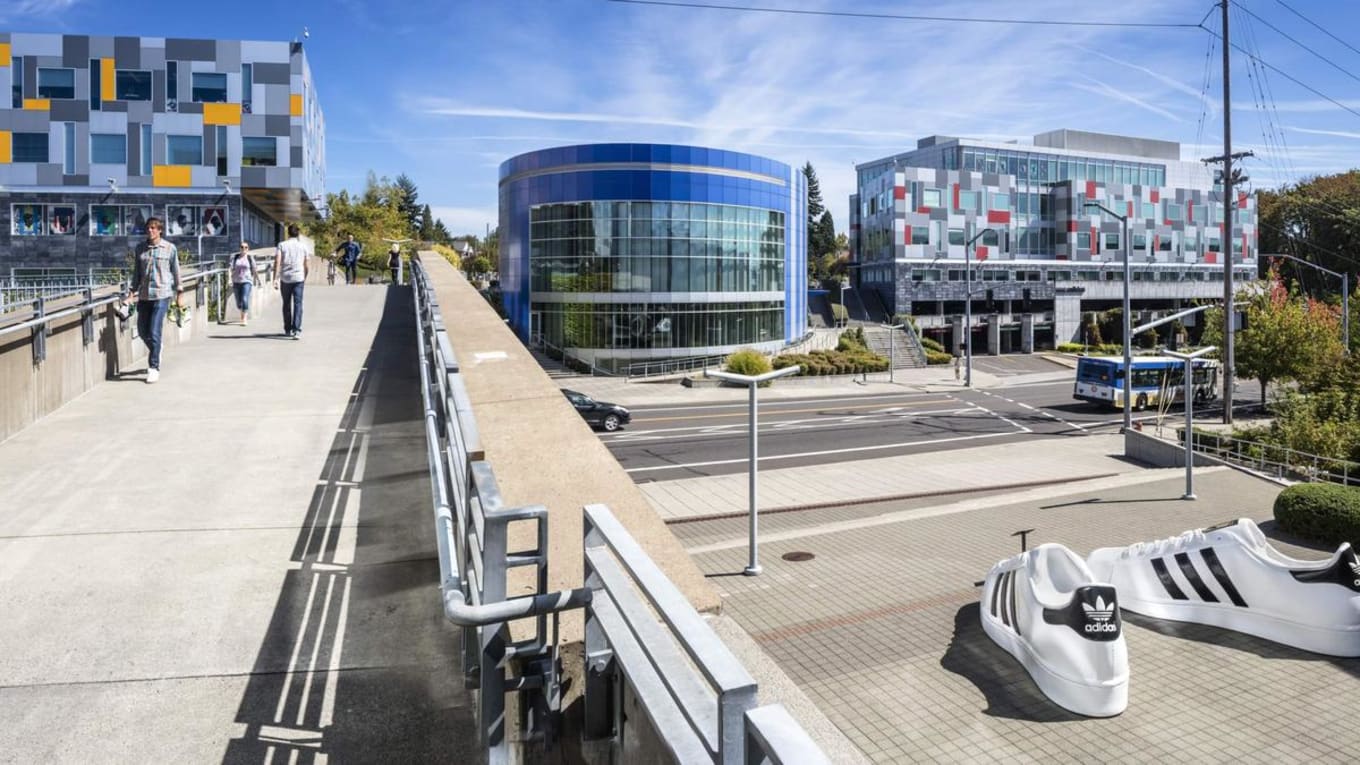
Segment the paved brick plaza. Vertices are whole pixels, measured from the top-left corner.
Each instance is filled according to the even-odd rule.
[[[1019,550],[1013,530],[1036,527],[1030,543],[1061,542],[1083,555],[1096,547],[1153,539],[1245,515],[1265,524],[1278,487],[1225,468],[1198,475],[1199,502],[1182,502],[1183,476],[1075,494],[1061,488],[1029,493],[1023,502],[992,507],[971,497],[966,512],[938,513],[951,500],[941,498],[772,515],[762,518],[762,535],[804,535],[761,544],[762,577],[740,576],[747,555],[744,518],[684,523],[671,526],[725,595],[725,612],[741,623],[837,725],[874,761],[1190,761],[1353,762],[1360,739],[1360,661],[1321,657],[1236,633],[1124,615],[1131,668],[1129,708],[1116,719],[1092,720],[1069,714],[1043,697],[1021,666],[986,637],[978,620],[978,582],[994,562]],[[1329,554],[1277,541],[1282,550],[1308,559]],[[779,556],[792,551],[812,552],[814,560],[788,563]],[[1016,496],[993,495],[996,502],[1014,503]]]

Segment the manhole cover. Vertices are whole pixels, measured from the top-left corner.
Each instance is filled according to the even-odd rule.
[[[811,560],[815,558],[814,553],[803,551],[796,551],[783,554],[781,558],[786,561],[795,562],[803,562]]]

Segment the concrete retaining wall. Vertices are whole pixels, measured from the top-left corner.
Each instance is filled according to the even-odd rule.
[[[1184,444],[1159,438],[1150,434],[1130,429],[1124,433],[1125,447],[1125,456],[1156,467],[1184,467],[1185,462]],[[1194,453],[1193,458],[1195,467],[1205,467],[1223,465],[1221,461],[1200,453]]]

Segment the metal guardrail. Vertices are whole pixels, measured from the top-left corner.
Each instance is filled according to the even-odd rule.
[[[583,551],[588,573],[585,587],[548,593],[548,516],[542,504],[506,509],[481,444],[471,405],[427,271],[418,262],[412,266],[422,396],[443,605],[446,617],[462,629],[464,675],[469,687],[479,687],[478,725],[487,763],[507,763],[515,758],[505,728],[506,692],[520,692],[527,709],[527,738],[552,746],[557,733],[561,699],[556,612],[586,608],[586,736],[619,742],[623,723],[617,668],[629,679],[658,734],[680,762],[731,763],[827,763],[819,749],[781,706],[755,709],[756,683],[605,505],[591,505],[585,509],[586,536]],[[535,566],[536,592],[515,598],[507,597],[506,573],[518,566]],[[524,522],[535,524],[535,547],[524,551],[508,550],[508,524]],[[510,640],[509,621],[534,619],[533,636],[517,643]],[[716,693],[702,686],[691,661],[698,662],[703,679],[717,686]],[[629,582],[636,582],[648,596],[645,602]],[[681,703],[667,689],[681,689]]]
[[[727,358],[726,354],[688,357],[675,359],[661,359],[653,361],[634,362],[626,366],[624,370],[624,376],[630,379],[692,371],[699,369],[722,368]]]
[[[1360,486],[1360,463],[1343,459],[1331,458],[1276,445],[1225,436],[1215,436],[1212,441],[1202,432],[1196,432],[1192,450],[1214,458],[1277,477],[1312,482],[1336,483],[1348,486]],[[1184,428],[1178,428],[1178,440],[1184,445]]]

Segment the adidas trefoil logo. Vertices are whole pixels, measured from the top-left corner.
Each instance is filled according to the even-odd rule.
[[[1114,602],[1107,603],[1098,595],[1094,604],[1081,603],[1083,610],[1090,621],[1082,627],[1086,633],[1101,632],[1113,632],[1118,630],[1118,625],[1111,623],[1115,610]]]
[[[1356,576],[1360,577],[1360,553],[1353,552],[1352,560],[1349,564],[1349,566]],[[1356,587],[1360,587],[1360,578],[1356,578],[1353,583]]]

